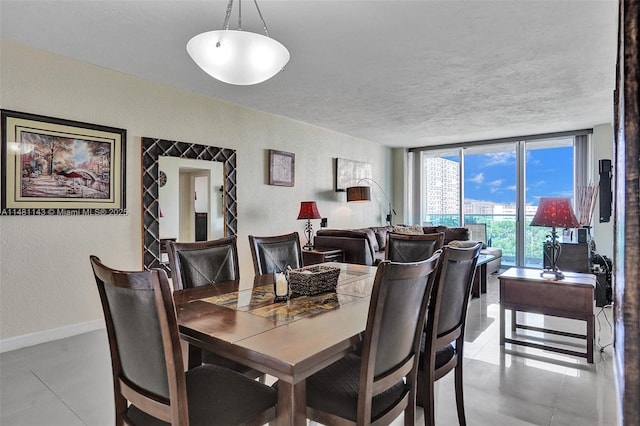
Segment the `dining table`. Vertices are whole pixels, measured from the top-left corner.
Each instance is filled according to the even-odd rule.
[[[175,291],[174,296],[181,338],[193,348],[208,350],[270,375],[277,379],[277,425],[306,425],[306,378],[341,358],[359,345],[361,334],[366,327],[370,296],[376,273],[376,267],[332,262],[319,265],[340,268],[336,290],[314,295],[293,295],[286,301],[275,302],[273,273]]]

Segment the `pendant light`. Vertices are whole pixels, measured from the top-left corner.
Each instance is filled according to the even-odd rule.
[[[254,2],[264,29],[265,35],[241,30],[241,0],[238,3],[238,30],[229,30],[229,22],[234,0],[229,0],[224,23],[224,29],[211,31],[194,36],[187,44],[187,51],[196,64],[211,76],[225,83],[236,85],[253,85],[267,80],[283,69],[290,59],[289,51],[279,42],[271,38],[256,0]]]

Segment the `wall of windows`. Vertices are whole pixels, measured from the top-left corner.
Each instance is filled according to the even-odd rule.
[[[489,245],[503,249],[503,266],[518,266],[541,267],[543,263],[543,244],[551,229],[528,226],[536,211],[540,197],[573,197],[577,183],[586,180],[587,166],[576,167],[576,159],[586,158],[587,143],[579,144],[575,140],[586,141],[586,135],[564,134],[545,138],[535,137],[530,139],[464,144],[452,148],[415,150],[420,154],[417,164],[416,181],[420,182],[416,195],[419,199],[420,219],[423,224],[458,226],[474,223],[486,224],[486,238]],[[585,175],[576,179],[579,174]]]

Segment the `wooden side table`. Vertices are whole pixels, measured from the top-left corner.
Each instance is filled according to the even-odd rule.
[[[511,268],[499,276],[500,286],[500,345],[508,343],[531,347],[586,358],[588,363],[593,363],[594,327],[594,291],[596,284],[596,277],[591,274],[574,273],[566,272],[564,280],[553,280],[542,278],[539,270],[519,268]],[[527,312],[585,321],[587,334],[583,335],[520,324],[516,322],[516,311]],[[586,339],[586,352],[581,352],[515,339],[513,336],[517,328],[536,331],[575,338]],[[511,310],[511,338],[505,337],[505,309]]]
[[[302,250],[303,262],[304,266],[310,265],[333,261],[340,262],[344,262],[344,252],[342,249],[326,248],[322,247],[317,249],[309,250]]]

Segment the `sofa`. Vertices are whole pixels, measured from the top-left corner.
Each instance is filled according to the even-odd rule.
[[[388,232],[401,232],[406,233],[405,228],[411,228],[415,230],[416,226],[412,227],[395,227],[390,225],[352,229],[322,229],[317,231],[314,241],[314,248],[336,248],[344,250],[344,262],[367,265],[375,265],[385,258],[385,246]],[[432,226],[421,226],[421,231],[425,234],[444,232],[444,245],[448,244],[452,241],[468,241],[470,234],[469,229],[462,227]],[[497,257],[487,264],[487,273],[491,274],[500,271],[502,249],[484,246],[480,254],[491,254]]]

